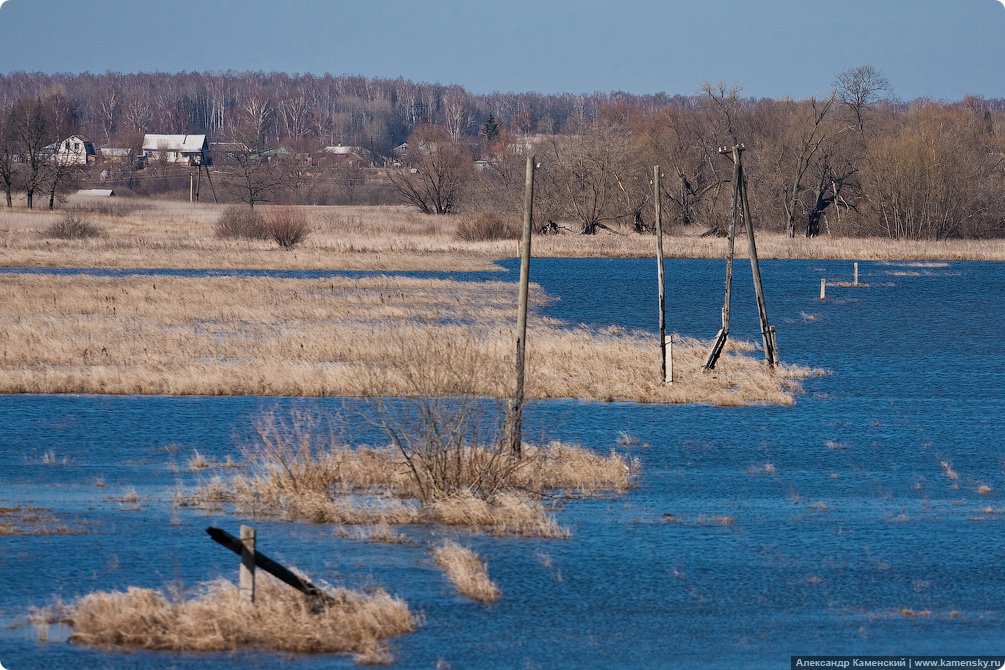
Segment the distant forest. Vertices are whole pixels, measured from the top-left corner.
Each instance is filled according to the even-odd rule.
[[[176,166],[103,165],[100,152],[87,170],[54,170],[38,159],[42,146],[81,134],[99,147],[123,147],[138,156],[143,134],[205,134],[216,149],[212,169],[225,199],[254,203],[351,204],[410,203],[422,212],[488,211],[518,215],[524,157],[533,152],[540,163],[538,225],[588,235],[614,226],[652,232],[652,165],[661,165],[667,228],[694,226],[720,234],[729,218],[731,163],[718,149],[741,143],[755,218],[760,227],[796,235],[876,235],[911,239],[1005,237],[1005,101],[970,97],[957,102],[891,100],[889,84],[875,68],[864,66],[837,74],[830,94],[805,100],[751,99],[722,84],[711,84],[693,95],[470,93],[462,87],[355,76],[224,73],[57,75],[18,72],[0,76],[0,183],[11,206],[11,195],[35,188],[54,202],[77,186],[103,184],[139,194],[187,193],[190,178]],[[341,146],[346,154],[324,149]]]

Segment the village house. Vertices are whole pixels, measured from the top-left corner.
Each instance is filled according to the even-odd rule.
[[[78,165],[87,165],[95,161],[96,156],[93,144],[83,136],[73,135],[63,140],[47,146],[41,151],[42,155],[53,161],[65,166]]]
[[[210,163],[208,146],[205,134],[195,135],[145,134],[142,145],[143,157],[148,160],[159,160],[171,164],[206,165]]]

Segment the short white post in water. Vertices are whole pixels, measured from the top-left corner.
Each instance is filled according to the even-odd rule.
[[[242,525],[240,529],[240,539],[242,544],[241,563],[239,578],[239,588],[241,599],[250,602],[254,602],[255,588],[255,551],[256,533],[254,529],[248,526]]]
[[[826,292],[826,279],[821,277],[820,292],[820,296],[819,300],[824,301]]]
[[[859,282],[858,278],[859,274],[858,271],[859,267],[858,266],[858,262],[854,262],[854,277],[853,284],[854,286],[858,286]]]

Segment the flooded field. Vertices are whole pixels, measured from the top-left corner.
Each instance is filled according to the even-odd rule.
[[[767,307],[783,361],[827,369],[829,375],[808,380],[794,406],[710,407],[536,400],[527,407],[524,437],[535,443],[559,438],[604,453],[614,448],[641,461],[636,487],[621,497],[567,501],[557,508],[558,521],[573,531],[569,540],[498,538],[433,527],[401,529],[413,545],[366,544],[327,525],[254,520],[260,550],[331,584],[354,588],[383,587],[425,618],[417,632],[391,640],[397,668],[607,668],[784,667],[795,654],[994,654],[1005,632],[1002,524],[1005,519],[1005,350],[1000,339],[1005,317],[995,305],[1005,286],[999,265],[988,263],[860,263],[860,287],[850,287],[852,265],[845,261],[763,261]],[[0,627],[0,662],[7,668],[353,668],[351,656],[236,653],[97,652],[65,643],[66,629],[51,625],[42,643],[35,628],[18,624],[30,608],[132,586],[186,590],[220,575],[236,579],[237,558],[207,538],[207,525],[235,532],[247,517],[175,507],[174,493],[215,476],[228,477],[256,418],[266,411],[351,411],[359,401],[328,398],[41,396],[0,396]],[[571,325],[656,330],[655,269],[653,260],[535,259],[531,279],[556,299],[545,314]],[[669,331],[710,339],[718,328],[723,262],[706,260],[667,261]],[[430,557],[427,544],[453,537],[479,552],[503,595],[490,606],[460,598]],[[734,268],[733,337],[758,340],[757,313],[746,262]],[[355,444],[375,444],[382,438],[370,425],[349,422],[343,434]],[[509,274],[484,273],[485,279],[515,278],[516,262],[505,262]],[[827,301],[817,301],[821,276],[828,281]],[[210,467],[190,470],[197,451]]]

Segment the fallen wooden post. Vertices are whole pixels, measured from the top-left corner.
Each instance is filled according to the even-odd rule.
[[[334,598],[306,579],[297,575],[285,567],[256,550],[254,554],[254,565],[308,596],[329,605],[336,604]],[[238,538],[219,528],[210,527],[205,530],[212,539],[240,556],[244,553],[244,543]]]

